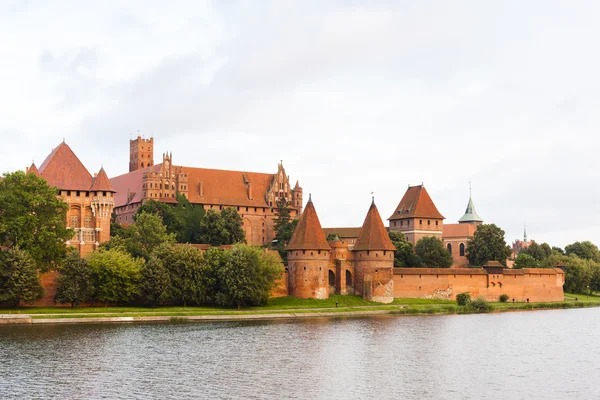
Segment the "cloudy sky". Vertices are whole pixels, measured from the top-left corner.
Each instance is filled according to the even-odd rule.
[[[323,226],[357,226],[362,223],[373,192],[383,218],[390,216],[409,184],[424,184],[448,223],[461,217],[468,200],[470,179],[478,214],[505,229],[508,242],[522,236],[524,222],[531,238],[560,246],[586,238],[600,244],[600,191],[599,130],[600,54],[598,50],[600,3],[552,1],[281,1],[44,1],[4,0],[0,4],[0,171],[22,169],[34,159],[38,165],[64,138],[92,173],[103,165],[111,177],[128,171],[128,140],[138,134],[155,137],[156,163],[162,151],[172,151],[175,164],[274,173],[281,159],[292,180],[299,179],[306,193],[311,192]]]

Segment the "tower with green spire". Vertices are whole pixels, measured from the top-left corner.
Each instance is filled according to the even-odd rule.
[[[483,223],[483,219],[477,214],[472,198],[471,191],[471,186],[470,188],[470,195],[467,207],[464,215],[460,218],[458,222],[462,224],[465,223],[469,223],[477,225]]]

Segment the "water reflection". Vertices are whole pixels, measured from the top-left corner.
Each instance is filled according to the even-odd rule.
[[[297,321],[122,325],[72,325],[0,327],[0,398],[39,398],[88,399],[92,398],[163,399],[197,398],[324,399],[341,398],[430,399],[600,398],[597,382],[600,377],[600,309],[588,309],[441,317],[382,317],[362,319],[312,319]]]

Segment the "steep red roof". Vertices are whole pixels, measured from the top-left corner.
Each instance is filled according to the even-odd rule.
[[[315,209],[311,199],[310,198],[300,218],[289,243],[286,248],[286,250],[330,250],[331,248],[327,242],[320,223]]]
[[[462,223],[462,224],[443,224],[442,234],[443,238],[472,238],[477,228],[477,226],[473,224]]]
[[[31,173],[37,176],[41,176],[40,175],[39,171],[35,165],[35,163],[32,163],[30,167],[27,169],[27,173]]]
[[[437,209],[431,198],[422,184],[418,186],[409,187],[393,214],[387,219],[391,220],[395,220],[407,218],[419,218],[417,217],[436,219],[445,219]]]
[[[63,142],[55,148],[40,166],[39,171],[42,177],[45,178],[49,185],[64,190],[89,190],[92,184],[92,176],[67,144]]]
[[[95,178],[93,178],[93,182],[90,191],[106,191],[115,192],[106,173],[102,167]]]
[[[354,251],[363,250],[387,250],[394,251],[396,249],[392,243],[386,230],[380,215],[374,202],[372,202],[353,249]]]
[[[137,203],[142,201],[143,195],[142,179],[145,172],[156,172],[160,171],[162,163],[145,168],[136,170],[110,179],[110,183],[116,192],[114,197],[115,207],[123,206],[129,203]]]

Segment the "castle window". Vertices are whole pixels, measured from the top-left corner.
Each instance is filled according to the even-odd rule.
[[[447,249],[450,254],[452,254],[452,244],[450,243],[447,244]]]
[[[403,226],[403,222],[402,219],[400,222],[400,226]]]
[[[419,223],[421,226],[423,222],[421,219]]]
[[[431,225],[431,221],[429,219],[427,222],[428,227],[429,226]]]
[[[92,217],[88,216],[86,216],[85,219],[85,228],[90,228],[91,226],[91,221]]]
[[[249,210],[249,207],[246,207],[246,212],[250,211]]]
[[[407,226],[410,226],[410,220],[407,221]]]
[[[103,196],[106,196],[107,192],[105,190],[103,193]]]
[[[460,255],[461,256],[465,256],[465,245],[464,243],[460,243],[459,249]]]
[[[254,212],[257,212],[257,208],[255,206],[254,208]]]
[[[144,164],[142,161],[141,166],[143,168],[144,168]]]
[[[435,225],[438,226],[438,222],[440,221],[435,221]]]

